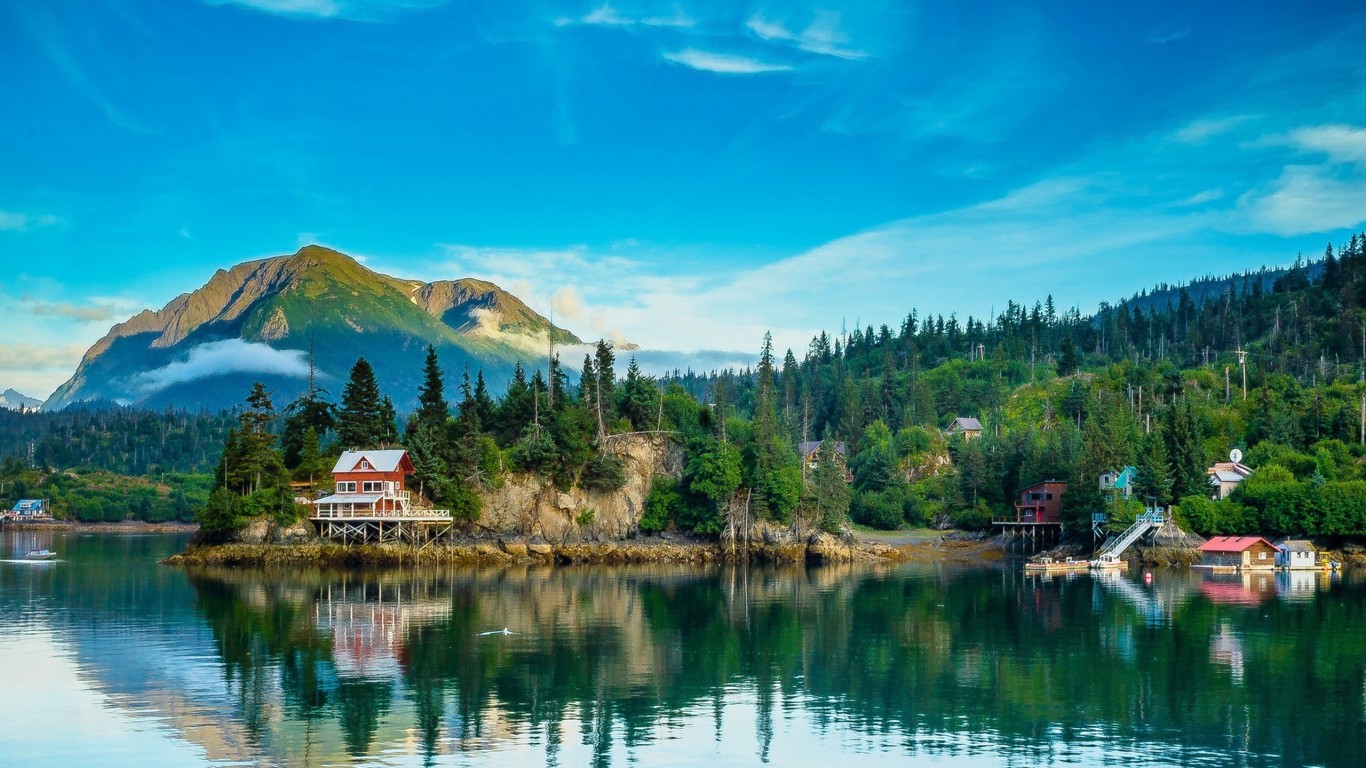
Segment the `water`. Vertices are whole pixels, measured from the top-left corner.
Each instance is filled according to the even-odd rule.
[[[1230,577],[1157,570],[1150,585],[1138,573],[1042,579],[999,568],[908,567],[881,571],[846,569],[545,568],[412,570],[371,574],[221,570],[188,573],[156,564],[184,544],[184,537],[7,533],[0,540],[0,560],[43,545],[61,553],[57,563],[0,562],[0,766],[35,766],[613,765],[686,766],[759,765],[943,765],[1357,766],[1366,762],[1366,585],[1352,574]]]

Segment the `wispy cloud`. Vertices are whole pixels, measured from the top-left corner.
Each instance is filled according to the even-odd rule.
[[[0,343],[0,390],[12,387],[28,395],[44,398],[62,381],[69,377],[82,357],[86,347],[80,343],[54,344]]]
[[[1182,26],[1178,27],[1170,27],[1154,29],[1145,36],[1145,40],[1151,44],[1168,44],[1181,41],[1185,39],[1191,35],[1192,29],[1188,26]]]
[[[666,52],[662,54],[665,60],[702,71],[723,74],[758,74],[790,71],[792,66],[739,55],[688,48],[680,51]]]
[[[1247,217],[1248,227],[1252,230],[1284,235],[1296,235],[1329,231],[1341,228],[1354,228],[1366,220],[1366,176],[1359,172],[1341,173],[1324,166],[1289,165],[1276,180],[1241,197],[1238,203]]]
[[[0,231],[17,231],[21,232],[44,227],[54,226],[63,223],[62,219],[51,214],[34,215],[18,212],[9,212],[0,210]]]
[[[1366,221],[1366,129],[1350,125],[1331,124],[1298,127],[1282,135],[1266,137],[1259,143],[1264,147],[1288,146],[1297,152],[1296,161],[1285,165],[1277,179],[1250,190],[1239,198],[1239,205],[1250,229],[1285,235],[1294,235],[1356,227]],[[1317,163],[1305,162],[1315,155],[1322,160]]]
[[[1347,125],[1335,124],[1297,128],[1289,133],[1289,139],[1292,144],[1305,151],[1322,153],[1335,162],[1366,163],[1366,128]]]
[[[1180,142],[1192,144],[1202,143],[1209,139],[1226,133],[1251,119],[1249,115],[1236,115],[1228,117],[1200,119],[1193,121],[1174,133],[1173,138]]]
[[[184,359],[138,375],[134,384],[145,393],[153,392],[171,385],[229,373],[254,373],[303,378],[307,376],[309,369],[305,353],[297,350],[279,350],[262,343],[252,343],[237,338],[200,344],[190,350]]]
[[[268,14],[295,18],[338,19],[357,21],[382,21],[402,13],[425,10],[446,5],[451,0],[203,0],[210,5],[218,6],[233,5]]]
[[[1195,206],[1217,201],[1224,198],[1225,194],[1222,189],[1215,188],[1200,191],[1176,203],[1179,206]]]
[[[616,27],[645,27],[689,29],[695,26],[697,22],[686,14],[677,5],[665,13],[644,12],[640,13],[629,13],[609,4],[604,3],[581,17],[557,17],[554,22],[556,26],[568,26],[577,24]]]
[[[850,37],[841,29],[839,13],[822,11],[816,14],[816,18],[800,32],[792,32],[781,22],[769,20],[760,15],[752,16],[745,26],[763,40],[786,44],[807,52],[853,60],[867,58],[868,52],[850,47]]]
[[[69,303],[43,301],[29,296],[20,298],[20,306],[26,311],[39,316],[49,316],[62,317],[86,323],[110,322],[127,316],[129,307],[116,305],[112,303],[107,304],[77,305]]]
[[[107,39],[117,33],[121,40],[126,29],[115,33],[87,23],[75,24],[44,4],[19,5],[19,27],[26,32],[36,47],[62,76],[71,89],[99,108],[111,124],[139,134],[154,135],[158,130],[126,106],[132,100],[110,77],[111,68],[104,63],[110,58]]]

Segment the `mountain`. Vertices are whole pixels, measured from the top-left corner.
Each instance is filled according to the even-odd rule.
[[[306,389],[311,346],[319,384],[336,399],[357,358],[365,357],[373,366],[384,390],[401,408],[415,401],[426,345],[434,345],[450,384],[465,370],[483,369],[492,386],[505,382],[519,359],[531,365],[544,361],[552,339],[557,346],[582,343],[573,333],[557,327],[493,283],[471,279],[426,283],[376,274],[345,254],[319,246],[305,246],[295,254],[247,262],[218,272],[200,289],[180,295],[158,311],[146,310],[119,324],[86,352],[72,377],[55,391],[43,407],[52,411],[83,401],[99,400],[153,407],[221,408],[240,403],[254,380],[264,381],[274,392],[279,407]]]
[[[29,397],[11,388],[0,394],[0,408],[15,410],[19,410],[36,409],[42,405],[43,401],[35,398]]]

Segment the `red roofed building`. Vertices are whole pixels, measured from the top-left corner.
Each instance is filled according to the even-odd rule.
[[[335,483],[334,494],[314,501],[314,518],[392,516],[407,514],[410,510],[411,500],[409,492],[403,488],[405,475],[414,472],[414,466],[404,450],[372,450],[368,451],[345,451],[332,469]]]
[[[1264,538],[1253,536],[1224,536],[1212,538],[1197,548],[1202,556],[1202,564],[1207,566],[1226,567],[1234,567],[1246,569],[1275,569],[1276,548]]]

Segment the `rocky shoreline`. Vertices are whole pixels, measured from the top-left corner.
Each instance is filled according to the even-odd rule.
[[[512,538],[485,540],[470,539],[419,547],[402,544],[345,545],[315,540],[302,543],[231,543],[193,547],[162,562],[172,566],[224,565],[229,566],[380,567],[409,565],[486,564],[602,565],[653,564],[766,563],[778,564],[899,563],[907,557],[894,547],[838,539],[823,533],[802,543],[729,547],[713,540],[652,538],[613,542],[550,543]]]

